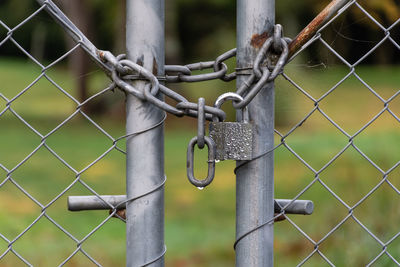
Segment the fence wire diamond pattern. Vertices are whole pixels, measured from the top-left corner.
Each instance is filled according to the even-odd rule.
[[[125,157],[125,153],[123,149],[119,147],[122,139],[114,137],[103,128],[84,112],[84,106],[115,89],[114,84],[94,94],[81,103],[48,74],[50,69],[65,59],[80,48],[81,44],[77,43],[70,49],[54,61],[47,65],[43,64],[36,59],[14,38],[14,34],[18,29],[31,22],[36,16],[45,14],[43,5],[28,17],[12,28],[4,22],[0,20],[0,26],[8,33],[0,42],[0,48],[8,43],[13,45],[21,52],[32,62],[40,68],[40,73],[28,86],[11,98],[7,96],[0,91],[0,98],[5,101],[5,106],[0,113],[0,117],[12,116],[24,125],[26,130],[34,133],[38,138],[38,144],[30,153],[14,166],[7,167],[0,162],[0,167],[5,173],[0,184],[0,188],[9,186],[11,184],[32,201],[40,210],[36,217],[24,230],[14,237],[10,238],[0,230],[0,236],[3,241],[7,243],[7,249],[1,253],[0,259],[4,258],[7,254],[12,253],[28,266],[33,266],[29,259],[23,256],[23,254],[14,248],[14,244],[21,239],[37,224],[42,220],[46,220],[61,231],[76,244],[76,248],[64,259],[58,264],[62,266],[72,259],[76,254],[80,253],[86,257],[95,265],[100,266],[102,265],[83,248],[83,244],[90,238],[115,215],[115,212],[108,213],[99,224],[86,233],[83,238],[78,238],[65,227],[49,214],[48,210],[59,200],[73,187],[79,184],[85,188],[92,194],[97,196],[101,199],[98,193],[87,183],[81,178],[85,173],[114,150]],[[35,89],[34,86],[44,80],[48,81],[54,89],[62,93],[63,97],[74,103],[76,109],[73,113],[51,130],[46,133],[37,129],[26,119],[14,109],[14,104],[20,100],[24,95]],[[67,186],[52,199],[48,202],[39,201],[30,191],[30,189],[21,185],[15,177],[15,173],[30,161],[37,153],[44,149],[50,153],[56,160],[67,168],[70,176],[74,177]],[[60,133],[61,129],[67,125],[77,117],[91,125],[96,129],[97,133],[102,135],[108,144],[105,150],[87,165],[80,169],[73,166],[69,160],[63,158],[63,155],[57,152],[57,149],[49,145],[48,139]],[[76,152],[77,156],[80,154],[79,147]],[[111,211],[114,207],[110,204]],[[124,226],[119,230],[124,231]],[[63,204],[66,213],[65,203]]]
[[[283,71],[282,76],[292,87],[315,105],[292,129],[284,133],[276,130],[276,135],[279,140],[275,149],[283,149],[297,158],[300,163],[313,173],[313,178],[293,199],[299,199],[310,190],[318,184],[324,188],[326,194],[337,200],[338,204],[344,207],[348,213],[332,228],[317,239],[310,236],[296,221],[293,216],[288,216],[282,211],[287,223],[294,227],[313,247],[312,251],[305,257],[299,260],[299,266],[307,264],[310,259],[318,255],[331,266],[336,265],[321,247],[338,229],[351,220],[358,225],[363,232],[374,240],[381,250],[377,255],[372,255],[366,266],[371,266],[385,255],[391,260],[393,264],[400,265],[400,259],[390,253],[388,247],[400,236],[400,230],[387,240],[383,240],[354,213],[361,205],[384,185],[388,185],[396,194],[400,196],[400,191],[387,177],[400,165],[399,161],[386,170],[380,166],[366,153],[356,143],[357,138],[379,119],[384,115],[390,115],[396,122],[400,124],[400,117],[391,109],[391,105],[400,93],[400,89],[388,98],[381,96],[357,71],[357,67],[369,56],[385,43],[390,43],[400,51],[400,45],[390,33],[400,22],[400,18],[386,28],[364,8],[361,1],[352,1],[331,20],[326,24],[302,50],[316,43],[325,47],[336,60],[347,66],[348,72],[321,96],[317,98],[292,77],[289,71]],[[37,136],[39,141],[35,148],[14,166],[6,166],[0,160],[0,168],[3,172],[0,185],[0,189],[12,185],[32,201],[41,210],[32,222],[14,237],[10,238],[0,228],[0,238],[7,244],[7,248],[0,254],[0,260],[11,253],[28,266],[32,266],[30,260],[22,255],[23,253],[14,248],[14,244],[21,239],[41,220],[47,220],[75,243],[76,248],[58,264],[62,267],[77,254],[83,255],[98,267],[102,265],[84,249],[83,244],[89,239],[115,215],[115,210],[105,217],[82,238],[78,238],[49,214],[48,210],[72,188],[79,184],[101,199],[100,194],[81,177],[91,168],[112,152],[116,152],[124,156],[125,152],[118,143],[125,137],[116,137],[99,124],[85,112],[83,107],[92,101],[106,95],[116,88],[113,84],[106,88],[95,93],[83,102],[79,101],[48,74],[49,70],[79,49],[83,49],[79,42],[50,64],[44,65],[32,56],[25,48],[20,45],[14,35],[17,30],[27,24],[39,14],[44,13],[45,5],[38,7],[35,12],[13,27],[0,20],[0,26],[7,34],[0,42],[0,48],[7,44],[12,44],[40,69],[40,73],[32,82],[13,97],[7,96],[0,91],[0,98],[5,105],[0,112],[0,117],[11,116],[25,126],[26,131],[30,131]],[[354,63],[349,62],[324,39],[324,30],[339,17],[347,12],[350,8],[354,8],[361,12],[380,29],[384,37]],[[378,112],[356,132],[351,134],[347,131],[325,111],[322,102],[327,99],[346,81],[351,78],[356,79],[382,103],[382,109]],[[14,108],[14,104],[18,102],[24,95],[28,93],[42,80],[48,81],[56,91],[62,93],[63,97],[74,103],[75,111],[50,131],[46,132],[37,129]],[[342,197],[340,192],[336,192],[326,182],[324,178],[325,171],[329,168],[348,150],[353,150],[363,158],[364,162],[380,173],[380,179],[372,188],[355,203],[351,204]],[[65,166],[74,177],[67,186],[48,202],[39,201],[33,194],[14,177],[15,173],[32,159],[38,151],[43,149],[51,154],[53,158]],[[346,141],[346,145],[320,168],[316,168],[291,145],[290,137],[295,136],[299,128],[304,126],[309,119],[316,114],[320,115],[339,132]],[[72,164],[48,142],[51,137],[57,135],[64,126],[69,124],[78,116],[87,121],[99,134],[103,135],[108,145],[96,158],[82,168],[78,168]],[[111,204],[109,209],[115,208]]]
[[[302,50],[311,45],[317,43],[325,47],[329,52],[331,57],[342,63],[348,68],[348,72],[318,99],[301,86],[285,71],[282,75],[285,80],[291,84],[292,88],[299,91],[303,96],[312,101],[314,108],[290,130],[284,134],[276,130],[276,134],[281,141],[276,148],[283,147],[294,156],[307,168],[313,173],[314,177],[311,182],[294,197],[294,199],[302,198],[303,194],[319,183],[325,190],[325,194],[330,194],[338,201],[338,205],[341,205],[349,212],[344,218],[320,238],[316,239],[311,237],[289,216],[284,215],[288,222],[296,229],[311,243],[314,249],[299,263],[299,266],[306,265],[309,260],[315,255],[319,255],[325,262],[331,266],[336,266],[323,251],[321,247],[327,240],[330,237],[348,221],[353,220],[364,231],[365,235],[369,235],[380,246],[381,252],[373,256],[366,266],[370,266],[375,263],[384,255],[391,259],[392,264],[400,265],[398,255],[392,255],[388,250],[388,248],[400,234],[400,232],[395,233],[389,240],[384,240],[378,236],[364,224],[362,220],[355,215],[355,210],[377,191],[383,184],[387,184],[398,195],[400,191],[387,177],[400,165],[400,160],[388,169],[384,169],[367,155],[356,143],[357,137],[382,116],[386,113],[395,119],[396,123],[400,122],[398,115],[391,110],[391,104],[395,98],[399,95],[400,91],[398,91],[388,98],[384,98],[357,73],[357,67],[386,42],[400,49],[399,45],[391,35],[391,31],[400,23],[400,18],[388,27],[384,26],[367,11],[359,1],[351,1],[346,7],[339,11],[337,15],[326,24]],[[324,104],[320,104],[331,95],[346,81],[352,77],[356,78],[360,83],[360,85],[370,91],[382,103],[382,109],[357,131],[352,134],[348,132],[338,123],[329,116],[329,112],[324,112]],[[339,17],[348,12],[351,8],[356,9],[364,14],[368,20],[377,26],[382,32],[384,37],[380,40],[368,51],[353,64],[348,61],[324,39],[324,30]],[[363,196],[355,204],[350,204],[341,197],[341,192],[335,192],[324,180],[324,176],[326,169],[333,165],[345,152],[354,149],[365,161],[363,162],[372,166],[380,173],[381,177],[377,183]],[[296,131],[306,123],[310,118],[318,113],[337,130],[347,142],[343,148],[327,162],[321,168],[317,169],[290,145],[290,136],[296,135]]]

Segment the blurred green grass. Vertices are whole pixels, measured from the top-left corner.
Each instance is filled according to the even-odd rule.
[[[196,133],[194,119],[177,119],[170,116],[166,122],[165,157],[165,170],[168,178],[165,190],[166,221],[165,240],[168,247],[166,258],[167,266],[232,266],[234,262],[233,244],[235,236],[235,193],[234,162],[221,162],[217,164],[216,178],[211,186],[201,191],[190,185],[186,178],[185,159],[186,144]],[[44,217],[40,217],[42,209],[25,195],[9,180],[0,187],[0,233],[12,241],[40,216],[39,221],[12,244],[12,248],[35,266],[51,266],[59,264],[75,251],[77,244]],[[76,174],[42,146],[38,151],[11,174],[12,178],[40,203],[47,205],[76,180]],[[384,175],[351,147],[319,174],[319,179],[350,206],[354,205],[379,183]],[[80,114],[46,138],[46,144],[79,172],[110,147],[112,142]],[[355,78],[350,78],[320,102],[320,108],[350,134],[354,134],[383,108],[384,104]],[[68,117],[77,105],[43,77],[41,81],[11,103],[12,108],[44,136]],[[287,144],[313,168],[319,170],[347,145],[349,139],[319,114],[315,113],[286,139]],[[382,251],[382,246],[351,218],[319,245],[320,250],[337,266],[358,266],[367,264]],[[400,219],[399,196],[387,183],[383,183],[377,190],[354,210],[353,215],[383,242],[387,242],[400,231],[397,223]],[[354,144],[360,149],[385,172],[400,160],[399,123],[386,111],[380,118],[354,139]],[[319,241],[348,215],[349,211],[317,180],[300,198],[314,200],[315,210],[312,216],[289,215],[290,219],[312,239]],[[9,110],[0,117],[0,164],[11,170],[41,144],[41,138],[20,121]],[[111,219],[82,244],[82,248],[104,266],[125,266],[125,225],[117,219]],[[48,215],[80,241],[108,216],[107,211],[68,212],[66,206],[66,196],[92,194],[80,182],[76,183],[45,211]],[[275,151],[275,198],[293,198],[315,179],[315,175],[283,146]],[[125,168],[124,155],[115,150],[80,175],[80,179],[100,194],[123,194],[125,186]],[[284,135],[315,105],[281,76],[276,82],[277,128]],[[314,247],[288,220],[275,224],[275,266],[295,266],[313,251]],[[320,97],[348,73],[345,68],[336,66],[321,69],[298,67],[295,63],[287,67],[287,74],[315,98]],[[40,69],[24,61],[12,59],[0,59],[0,74],[2,82],[0,93],[10,100],[41,74]],[[378,94],[387,99],[399,89],[399,67],[380,67],[362,66],[356,71]],[[123,115],[92,116],[93,120],[115,138],[124,135],[124,120]],[[209,101],[224,90],[232,90],[234,83],[225,85],[218,82],[196,84],[197,92],[188,95],[192,100],[203,94]],[[50,69],[47,75],[69,93],[74,96],[73,79],[62,65]],[[99,71],[89,76],[91,93],[104,89],[108,81]],[[205,151],[196,151],[196,175],[201,176],[206,172]],[[77,253],[65,266],[93,266],[83,254]],[[24,266],[22,262],[9,252],[0,262],[0,266]],[[387,246],[387,251],[398,260],[400,256],[400,241],[396,239]],[[400,187],[400,170],[396,168],[386,176],[395,187]],[[322,258],[316,253],[305,266],[324,266]],[[118,105],[123,105],[123,94],[109,92],[100,98],[116,97]],[[377,261],[377,266],[393,266],[389,258],[385,255]],[[400,114],[400,109],[396,98],[389,104],[394,114]],[[180,86],[180,92],[193,92],[193,84]],[[0,239],[0,254],[6,251],[8,244]],[[6,101],[0,98],[0,110],[6,109]],[[8,174],[0,168],[1,182]],[[122,141],[118,147],[125,147]],[[275,142],[280,142],[278,135]]]

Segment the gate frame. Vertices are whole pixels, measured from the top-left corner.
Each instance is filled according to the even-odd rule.
[[[127,94],[126,111],[126,128],[127,134],[132,133],[158,125],[154,128],[139,135],[128,137],[126,146],[127,150],[126,169],[126,190],[128,200],[133,199],[157,187],[164,182],[164,137],[163,122],[164,112],[151,103],[143,101],[131,94]],[[164,185],[149,194],[134,201],[128,201],[126,205],[126,228],[127,232],[126,243],[126,266],[164,266],[164,255],[165,251],[164,238]],[[164,74],[164,45],[165,39],[164,34],[164,0],[126,0],[126,44],[127,58],[151,71],[155,76]],[[134,87],[143,92],[145,85],[145,81],[133,81]]]

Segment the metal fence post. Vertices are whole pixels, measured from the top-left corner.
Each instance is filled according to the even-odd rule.
[[[159,256],[163,255],[164,249],[164,186],[152,193],[132,202],[127,202],[127,262],[127,266],[142,266],[157,259],[154,263],[145,266],[164,266],[164,258]],[[151,71],[156,75],[163,75],[164,71],[164,0],[127,0],[126,35],[127,58]],[[150,191],[164,182],[164,144],[163,123],[161,125],[139,135],[127,137],[127,199],[133,198]],[[128,134],[152,127],[163,120],[164,114],[160,109],[148,102],[143,101],[128,93],[126,106],[127,116],[126,130]],[[145,83],[141,81],[135,81],[133,86],[143,92]]]
[[[237,169],[236,214],[236,238],[241,237],[264,222],[273,218],[274,211],[273,176],[273,153],[271,152],[260,158],[250,162]],[[252,68],[257,51],[268,37],[272,35],[275,17],[275,0],[237,0],[237,68],[241,69]],[[273,148],[274,136],[274,86],[272,82],[265,85],[265,86],[249,105],[250,119],[254,126],[253,143],[253,157],[261,154]],[[273,224],[269,224],[249,234],[239,241],[236,246],[236,266],[242,267],[249,266],[273,266]],[[237,81],[238,88],[243,82],[247,76],[239,75]]]

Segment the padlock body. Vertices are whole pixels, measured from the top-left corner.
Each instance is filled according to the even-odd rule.
[[[212,138],[216,145],[216,160],[251,160],[252,156],[252,124],[248,123],[234,122],[211,122],[209,128],[210,137]]]

